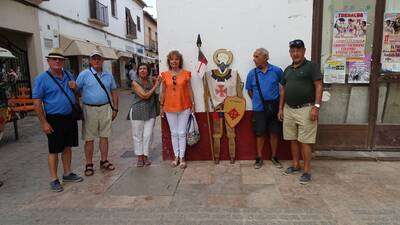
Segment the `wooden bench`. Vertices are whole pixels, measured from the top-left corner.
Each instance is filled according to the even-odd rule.
[[[30,98],[10,98],[12,99],[8,99],[8,106],[10,107],[11,111],[11,119],[10,123],[12,120],[14,127],[14,131],[16,140],[20,139],[19,138],[18,130],[18,126],[17,122],[19,118],[18,118],[17,114],[20,115],[27,112],[35,110],[34,109],[34,100]]]

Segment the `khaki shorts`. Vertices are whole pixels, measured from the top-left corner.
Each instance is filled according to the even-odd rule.
[[[83,140],[87,141],[91,141],[99,137],[110,137],[111,135],[112,114],[112,110],[109,104],[99,107],[84,105],[83,109],[84,119],[82,123],[82,136]]]
[[[283,130],[283,135],[285,140],[296,140],[302,143],[309,144],[315,144],[316,140],[317,130],[317,121],[311,121],[311,112],[312,106],[309,106],[297,109],[290,108],[289,106],[285,105],[284,111]]]

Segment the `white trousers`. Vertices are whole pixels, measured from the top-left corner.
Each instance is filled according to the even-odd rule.
[[[133,145],[134,151],[137,156],[142,155],[149,156],[149,150],[151,146],[152,142],[153,130],[155,123],[155,118],[153,118],[146,121],[140,120],[131,120],[132,129]]]
[[[171,135],[172,144],[174,152],[175,157],[177,157],[184,158],[186,149],[186,132],[188,120],[191,113],[191,109],[187,109],[181,112],[176,112],[172,113],[166,112],[166,115],[170,129]]]

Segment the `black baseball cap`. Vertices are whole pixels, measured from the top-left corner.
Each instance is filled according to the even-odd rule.
[[[289,42],[289,47],[292,48],[305,48],[305,45],[303,41],[299,39],[294,40]]]

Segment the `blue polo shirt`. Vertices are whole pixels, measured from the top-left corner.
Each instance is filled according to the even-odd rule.
[[[108,99],[106,94],[92,73],[96,74],[97,72],[92,67],[81,72],[78,77],[76,81],[79,90],[82,94],[82,100],[84,104],[97,105],[108,104]],[[103,72],[97,75],[100,79],[106,88],[111,100],[111,94],[110,96],[111,91],[117,88],[114,78],[112,74],[107,72]]]
[[[34,81],[34,85],[32,93],[32,98],[42,100],[46,114],[56,114],[67,115],[72,113],[72,107],[67,98],[57,85],[46,72],[44,72],[37,76]],[[63,88],[68,95],[72,102],[75,103],[75,96],[73,92],[68,85],[68,81],[75,79],[69,72],[63,71],[63,75],[62,80],[55,76],[53,76],[56,80]]]
[[[250,70],[247,76],[246,83],[246,91],[252,91],[253,93],[252,99],[253,111],[262,111],[264,110],[261,98],[260,97],[255,77],[255,71],[257,71],[259,79],[260,85],[264,100],[274,100],[279,99],[280,92],[279,91],[279,85],[282,81],[283,73],[282,69],[278,67],[268,63],[268,70],[264,73],[258,68]]]

